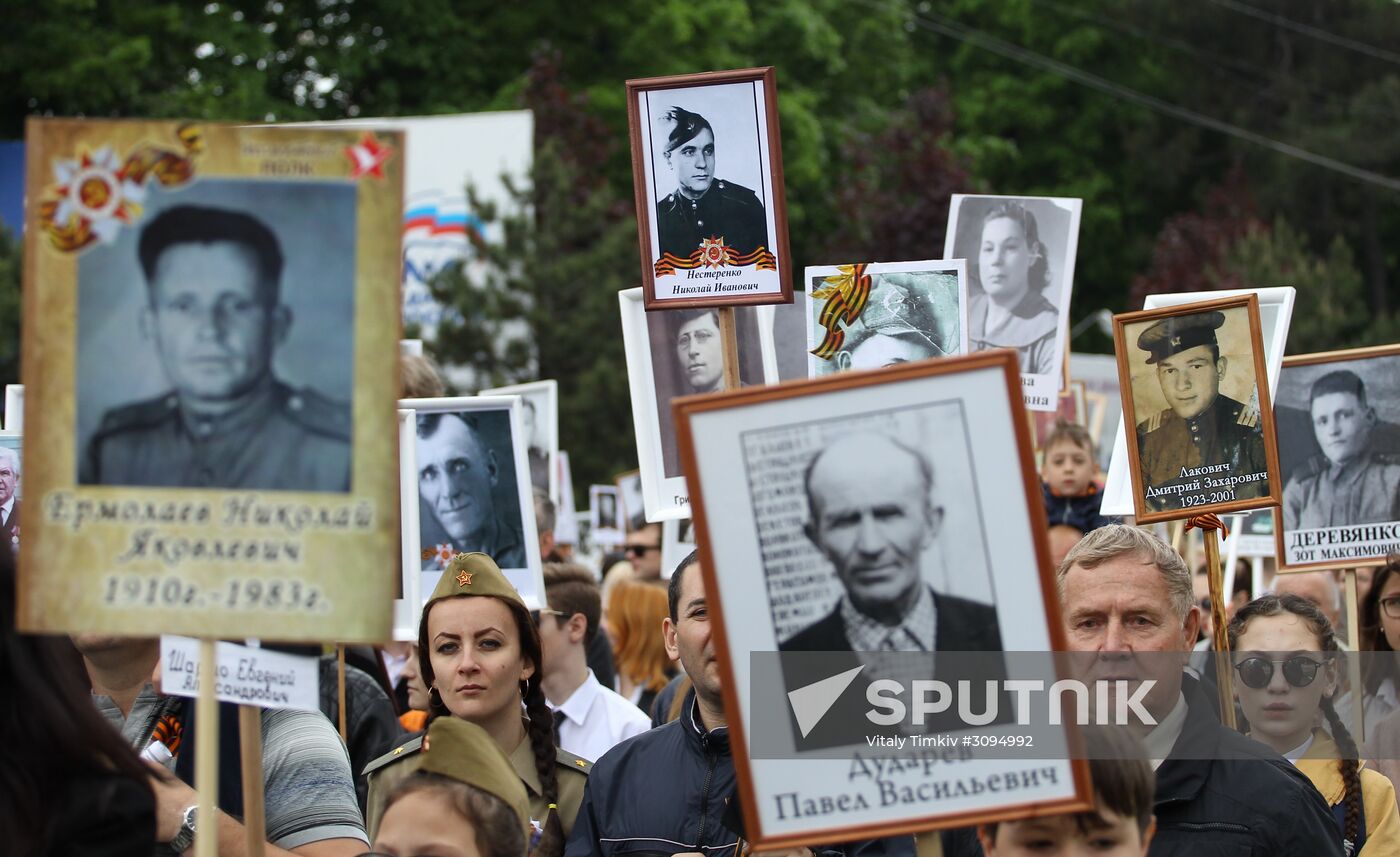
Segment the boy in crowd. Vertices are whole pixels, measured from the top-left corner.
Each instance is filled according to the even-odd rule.
[[[1053,542],[1056,535],[1074,537],[1063,550],[1058,552],[1062,556],[1079,536],[1118,520],[1100,515],[1101,498],[1099,487],[1094,480],[1097,469],[1094,444],[1086,428],[1060,420],[1044,442],[1042,471],[1043,497]]]

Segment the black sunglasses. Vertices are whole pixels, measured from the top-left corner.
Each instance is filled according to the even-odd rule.
[[[1235,667],[1243,684],[1252,689],[1261,689],[1267,687],[1273,677],[1275,663],[1282,664],[1282,674],[1287,683],[1296,688],[1306,687],[1313,683],[1323,662],[1308,657],[1299,655],[1282,661],[1273,661],[1258,657],[1251,657],[1238,662]]]
[[[634,544],[630,545],[626,545],[624,549],[627,554],[634,557],[640,557],[653,550],[660,550],[659,545],[643,545]]]
[[[547,608],[528,611],[533,624],[538,628],[542,615],[546,615],[561,616],[566,615],[559,611]]]

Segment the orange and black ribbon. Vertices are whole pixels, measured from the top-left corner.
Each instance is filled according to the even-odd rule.
[[[837,322],[842,321],[847,325],[854,323],[865,309],[872,289],[872,277],[866,273],[867,265],[863,264],[839,266],[840,274],[825,278],[822,286],[812,292],[812,298],[827,300],[817,322],[827,330],[823,340],[811,353],[819,358],[829,360],[837,354],[844,343],[844,330]]]
[[[698,248],[685,258],[678,257],[668,252],[663,254],[655,263],[654,270],[655,276],[673,275],[678,270],[696,269],[706,265],[713,267],[740,267],[755,266],[757,270],[776,270],[776,258],[772,253],[762,246],[747,254],[740,256],[735,254],[734,249],[720,244],[722,248],[722,255],[720,259],[707,259],[703,248]]]
[[[1185,526],[1186,530],[1194,529],[1218,531],[1222,540],[1229,538],[1229,531],[1222,519],[1218,515],[1212,514],[1196,515],[1188,519]]]

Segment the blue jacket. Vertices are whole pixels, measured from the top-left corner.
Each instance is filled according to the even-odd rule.
[[[699,851],[710,857],[733,857],[742,826],[735,770],[726,728],[706,732],[700,724],[692,689],[686,699],[684,713],[676,720],[626,740],[605,753],[592,767],[581,807],[565,848],[565,857],[637,857]],[[914,857],[915,849],[912,835],[811,850],[821,857]]]
[[[1048,484],[1042,482],[1043,498],[1049,526],[1066,525],[1073,527],[1086,535],[1091,531],[1107,525],[1121,522],[1119,518],[1106,516],[1099,513],[1104,496],[1096,489],[1085,495],[1074,497],[1059,496],[1052,493]]]

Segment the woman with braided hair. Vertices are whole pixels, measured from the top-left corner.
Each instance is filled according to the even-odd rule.
[[[1343,836],[1346,853],[1354,857],[1400,854],[1400,819],[1394,787],[1386,777],[1360,763],[1356,743],[1338,715],[1332,697],[1336,693],[1342,658],[1332,624],[1314,604],[1298,596],[1269,594],[1242,606],[1228,628],[1236,677],[1235,690],[1249,724],[1248,736],[1273,748],[1306,774],[1331,807]],[[1326,729],[1319,728],[1319,712],[1326,721]]]
[[[422,611],[419,634],[419,669],[430,695],[429,721],[449,715],[478,725],[500,745],[526,789],[534,835],[530,844],[531,857],[558,857],[578,811],[590,763],[556,747],[553,718],[540,685],[542,657],[535,617],[493,560],[480,552],[454,556]],[[389,792],[423,764],[421,734],[365,767],[370,786],[366,820],[372,839],[376,834]]]

